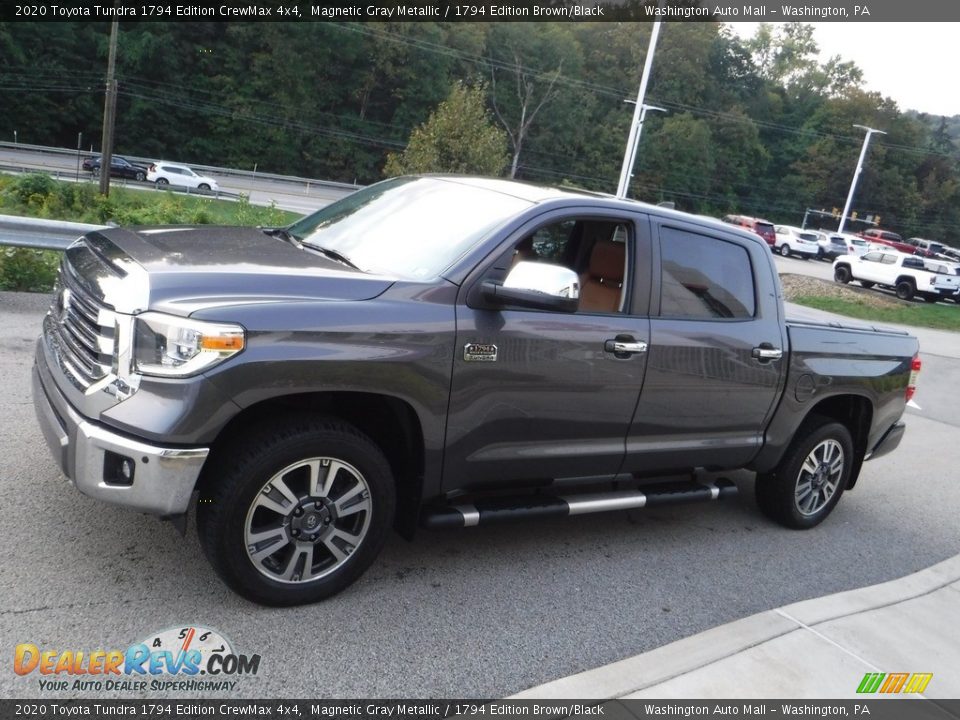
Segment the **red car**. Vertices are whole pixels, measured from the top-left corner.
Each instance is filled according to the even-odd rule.
[[[872,243],[888,246],[906,254],[917,255],[927,257],[931,257],[934,255],[927,251],[912,244],[904,241],[900,235],[896,233],[876,228],[871,228],[859,234],[860,236]]]
[[[725,222],[746,228],[754,232],[764,239],[772,251],[776,244],[775,228],[773,224],[769,221],[752,217],[739,215],[726,215],[721,219]]]

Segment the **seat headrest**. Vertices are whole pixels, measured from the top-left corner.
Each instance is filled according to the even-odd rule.
[[[623,281],[625,253],[625,244],[606,239],[596,242],[591,252],[588,272],[589,276],[619,283]]]

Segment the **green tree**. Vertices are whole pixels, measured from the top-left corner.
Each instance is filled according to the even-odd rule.
[[[458,83],[453,88],[449,96],[423,124],[414,129],[406,149],[401,153],[390,153],[383,174],[388,177],[404,174],[438,172],[491,175],[500,175],[508,161],[506,134],[496,126],[484,106],[485,89],[481,86],[471,88]]]

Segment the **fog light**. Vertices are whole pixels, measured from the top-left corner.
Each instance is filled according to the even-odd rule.
[[[103,480],[107,485],[124,486],[132,486],[134,481],[136,465],[135,461],[131,458],[111,451],[105,451],[104,462]]]

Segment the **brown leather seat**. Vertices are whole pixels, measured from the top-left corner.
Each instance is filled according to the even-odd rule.
[[[589,312],[616,312],[620,311],[625,263],[625,244],[606,239],[596,241],[591,252],[588,269],[581,277],[581,292],[579,309]]]

